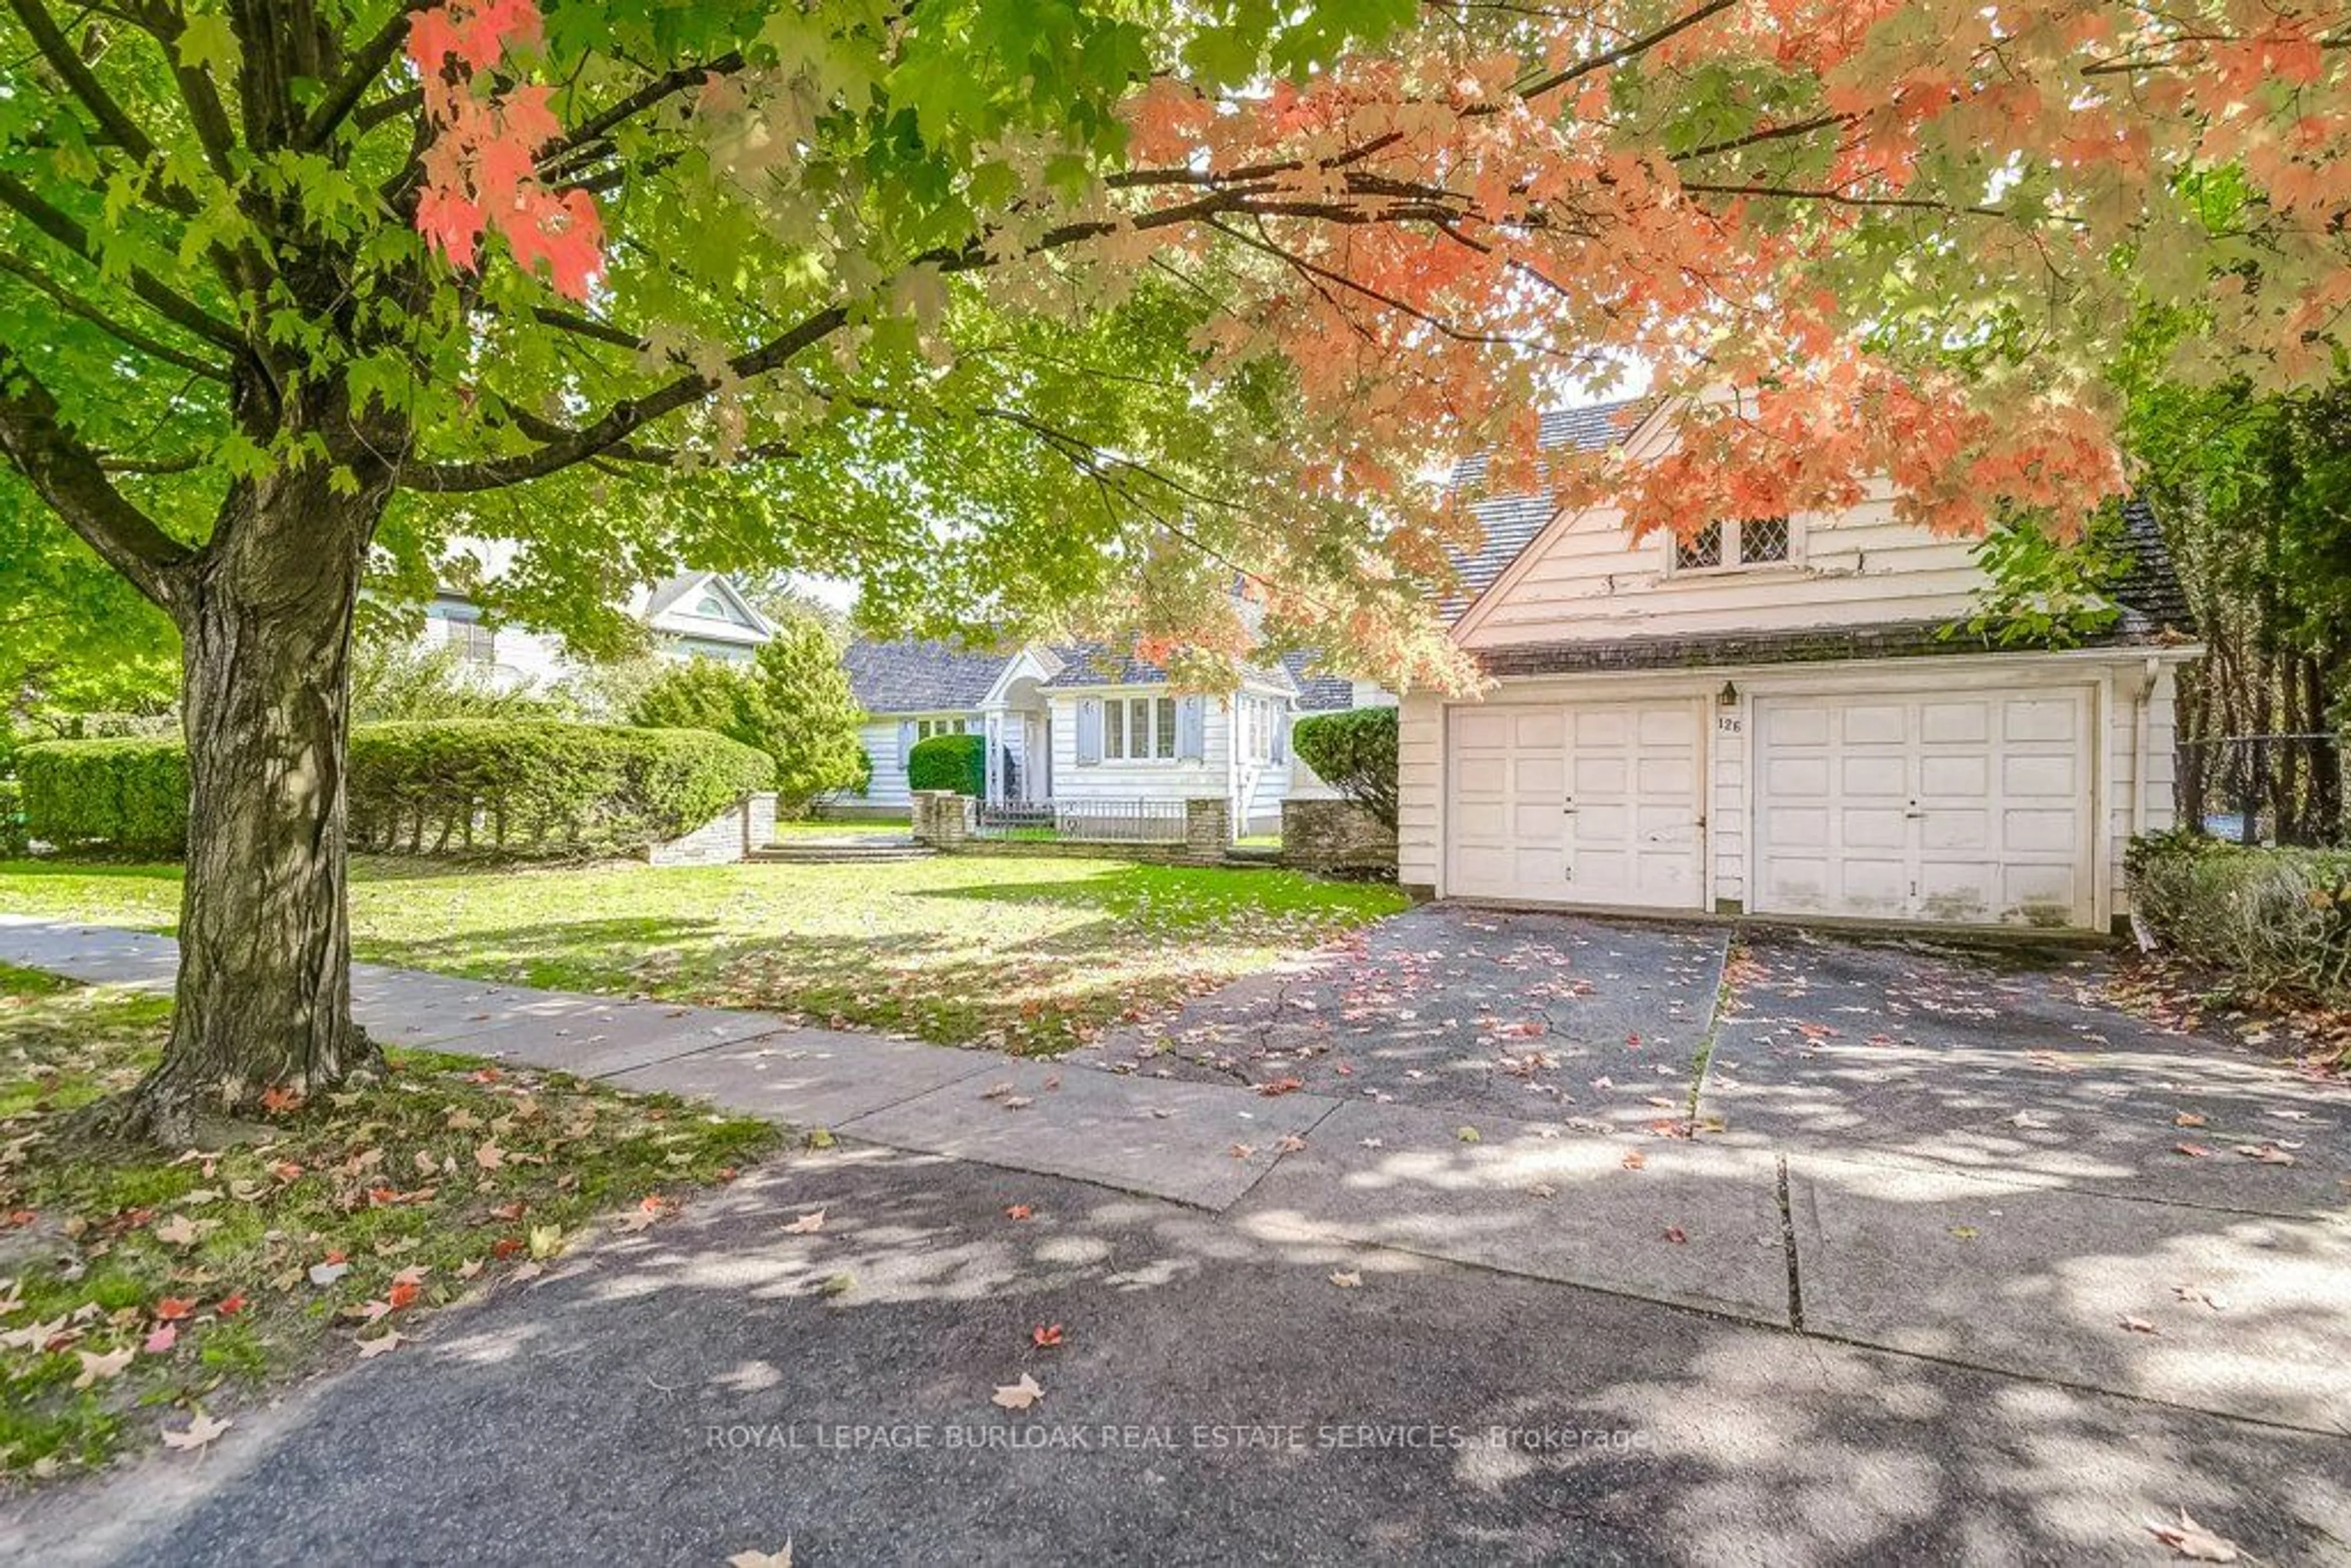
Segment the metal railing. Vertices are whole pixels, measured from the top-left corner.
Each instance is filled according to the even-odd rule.
[[[1183,800],[1087,800],[979,804],[973,833],[978,838],[1021,841],[1181,843],[1186,839],[1186,809]]]
[[[2327,733],[2221,737],[2185,742],[2179,747],[2176,795],[2180,823],[2213,837],[2246,844],[2334,845],[2351,841],[2351,824],[2346,824],[2342,737]]]

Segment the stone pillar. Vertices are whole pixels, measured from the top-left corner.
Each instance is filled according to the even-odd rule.
[[[775,841],[778,814],[778,800],[774,792],[761,791],[749,796],[745,802],[743,822],[743,847],[746,852],[764,848]]]
[[[1232,810],[1228,799],[1219,798],[1194,798],[1186,800],[1186,829],[1185,848],[1187,858],[1203,861],[1221,860],[1232,841]]]
[[[971,800],[953,790],[922,790],[913,794],[913,833],[917,841],[940,849],[954,849],[970,838],[972,829]]]

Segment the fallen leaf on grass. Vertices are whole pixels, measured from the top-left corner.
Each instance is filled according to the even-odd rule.
[[[2239,1549],[2233,1542],[2213,1533],[2198,1523],[2185,1510],[2180,1509],[2177,1523],[2148,1523],[2146,1527],[2156,1538],[2182,1558],[2194,1561],[2222,1563],[2235,1563],[2240,1560]]]
[[[479,1168],[486,1171],[493,1171],[502,1168],[506,1163],[506,1152],[494,1142],[486,1142],[477,1147],[474,1155],[475,1162]]]
[[[1344,1289],[1361,1288],[1362,1279],[1359,1271],[1333,1271],[1328,1275],[1329,1282],[1335,1287]]]
[[[161,1354],[169,1353],[176,1344],[177,1329],[174,1324],[165,1323],[152,1332],[144,1342],[143,1349],[149,1354]]]
[[[184,1214],[175,1214],[152,1228],[152,1235],[168,1245],[183,1248],[193,1246],[222,1225],[218,1220],[194,1218]]]
[[[996,1406],[1011,1410],[1025,1410],[1032,1406],[1046,1392],[1031,1375],[1024,1373],[1017,1384],[997,1386],[990,1399]]]
[[[186,1299],[172,1297],[160,1298],[155,1305],[154,1314],[159,1321],[171,1322],[186,1318],[194,1310],[195,1302]]]
[[[802,1215],[784,1228],[787,1234],[811,1234],[821,1230],[825,1223],[827,1210],[820,1208]]]
[[[80,1358],[81,1371],[70,1385],[77,1390],[90,1388],[97,1381],[113,1378],[125,1371],[135,1358],[137,1353],[133,1348],[126,1346],[115,1352],[100,1354],[78,1350],[74,1353]]]
[[[233,1423],[227,1420],[217,1420],[199,1411],[187,1428],[178,1431],[166,1428],[161,1434],[164,1446],[171,1449],[200,1451],[227,1430]]]

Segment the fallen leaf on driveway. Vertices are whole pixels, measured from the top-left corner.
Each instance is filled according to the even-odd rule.
[[[1980,1234],[1976,1227],[1966,1225],[1954,1225],[1949,1228],[1950,1234],[1957,1239],[1963,1240],[1972,1240]]]
[[[1468,1144],[1476,1144],[1481,1142],[1481,1135],[1474,1126],[1465,1125],[1457,1129],[1456,1135],[1458,1141]]]
[[[1275,1145],[1276,1152],[1280,1154],[1290,1154],[1303,1151],[1308,1146],[1306,1139],[1295,1134],[1289,1134],[1279,1140]]]
[[[167,1448],[200,1451],[227,1430],[233,1423],[226,1420],[217,1420],[199,1411],[186,1429],[176,1431],[166,1428],[161,1434],[162,1442]]]
[[[792,1568],[792,1543],[789,1538],[781,1550],[773,1553],[749,1550],[735,1553],[726,1560],[728,1568]]]
[[[1528,1188],[1529,1194],[1536,1198],[1549,1198],[1556,1196],[1558,1189],[1553,1184],[1547,1182],[1536,1182]]]
[[[2188,1157],[2198,1158],[2210,1157],[2213,1152],[2209,1146],[2183,1142],[2175,1145],[2175,1152]]]
[[[1646,1168],[1646,1155],[1638,1150],[1625,1152],[1620,1163],[1625,1169],[1636,1171]]]
[[[1304,1084],[1301,1079],[1290,1075],[1258,1085],[1259,1095],[1265,1097],[1279,1097],[1302,1089]]]
[[[117,1376],[128,1368],[138,1352],[127,1346],[112,1353],[99,1354],[78,1350],[75,1353],[80,1359],[82,1368],[71,1385],[77,1390],[87,1389],[99,1381]]]
[[[2183,1111],[2175,1115],[2175,1124],[2183,1127],[2199,1127],[2206,1124],[2207,1118],[2202,1113]]]
[[[2184,1303],[2203,1305],[2212,1311],[2218,1312],[2226,1310],[2226,1300],[2211,1293],[2203,1287],[2190,1283],[2179,1283],[2172,1287],[2175,1296]]]
[[[2236,1543],[2205,1530],[2182,1508],[2177,1523],[2148,1523],[2146,1528],[2181,1558],[2194,1561],[2222,1563],[2235,1563],[2241,1559]]]
[[[1230,1153],[1233,1159],[1245,1161],[1251,1157],[1256,1151],[1255,1145],[1237,1143],[1231,1145]]]
[[[1663,1233],[1663,1239],[1671,1244],[1685,1244],[1687,1239],[1685,1231],[1680,1227],[1667,1227]]]
[[[2139,1317],[2126,1315],[2118,1319],[2118,1326],[2129,1332],[2151,1335],[2159,1335],[2160,1331],[2153,1322]]]
[[[1335,1287],[1345,1289],[1361,1288],[1362,1279],[1359,1271],[1333,1271],[1328,1275],[1329,1282]]]
[[[391,1351],[405,1341],[405,1337],[397,1331],[392,1331],[374,1338],[355,1340],[360,1359],[370,1359]]]
[[[997,1386],[991,1397],[991,1403],[1010,1410],[1026,1410],[1034,1405],[1046,1392],[1031,1375],[1024,1373],[1017,1384]]]
[[[811,1234],[821,1230],[825,1223],[827,1210],[820,1208],[800,1216],[784,1228],[787,1234]]]
[[[1039,1348],[1052,1348],[1061,1346],[1064,1340],[1064,1326],[1058,1322],[1048,1325],[1041,1324],[1034,1327],[1031,1333],[1032,1343]]]
[[[1017,1085],[1010,1082],[1001,1082],[991,1085],[981,1092],[979,1097],[985,1100],[998,1100],[1015,1093]]]
[[[1003,1098],[1000,1103],[1003,1107],[1008,1111],[1016,1111],[1029,1107],[1033,1103],[1031,1097],[1015,1095]]]
[[[2264,1164],[2283,1166],[2292,1166],[2295,1164],[2294,1156],[2284,1152],[2276,1144],[2265,1143],[2258,1145],[2240,1145],[2234,1151],[2241,1155]]]
[[[1029,1204],[1015,1204],[1008,1207],[1005,1211],[1007,1218],[1014,1221],[1025,1221],[1032,1218],[1033,1209]]]

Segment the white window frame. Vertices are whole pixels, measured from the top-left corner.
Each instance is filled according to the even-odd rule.
[[[1147,692],[1105,695],[1102,699],[1101,762],[1150,766],[1174,766],[1177,761],[1179,723],[1177,700],[1173,695]]]
[[[496,631],[476,618],[451,616],[444,618],[445,643],[455,651],[459,663],[468,666],[494,666],[496,663]]]
[[[915,739],[918,743],[922,740],[944,735],[958,735],[969,733],[969,722],[967,718],[921,717],[914,720],[915,727]]]
[[[1783,557],[1752,562],[1743,558],[1742,518],[1718,518],[1722,544],[1718,563],[1700,566],[1683,565],[1680,559],[1681,542],[1679,536],[1669,533],[1663,543],[1668,577],[1698,577],[1775,570],[1796,567],[1802,564],[1804,533],[1798,514],[1787,515],[1788,546]]]

